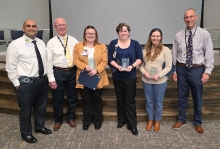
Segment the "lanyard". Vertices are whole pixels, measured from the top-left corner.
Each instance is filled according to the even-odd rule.
[[[57,37],[62,45],[64,49],[64,55],[66,55],[66,49],[68,41],[68,36],[67,34],[66,45],[64,46],[61,40],[57,34]]]
[[[186,50],[188,48],[186,40],[186,29],[185,31],[185,38]],[[196,28],[192,36],[192,38],[193,38],[197,30],[197,25]]]

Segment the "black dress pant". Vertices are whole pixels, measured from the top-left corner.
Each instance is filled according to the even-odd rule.
[[[87,125],[90,124],[93,120],[94,124],[101,124],[103,120],[102,109],[102,97],[101,99],[103,89],[99,89],[93,90],[89,88],[85,87],[83,88],[85,89],[80,89],[81,97],[82,97],[83,113],[83,118],[84,116],[83,123],[85,125]]]
[[[42,129],[44,126],[45,115],[46,111],[46,107],[48,95],[48,80],[46,76],[44,76],[40,78],[35,78],[31,84],[20,84],[18,91],[15,87],[14,89],[17,97],[18,105],[20,108],[19,115],[19,119],[21,136],[26,136],[32,134],[32,129],[31,118],[32,110],[33,108],[34,123],[35,129]]]
[[[63,121],[63,104],[65,92],[66,91],[67,98],[68,102],[68,108],[66,114],[66,121],[68,122],[71,120],[75,119],[75,111],[77,104],[77,91],[75,87],[76,85],[76,67],[69,71],[60,70],[60,69],[54,67],[54,74],[57,85],[57,88],[54,90],[52,90],[53,102],[53,107],[55,122],[58,123],[62,123]]]
[[[136,78],[132,79],[125,80],[113,78],[114,88],[115,86],[115,91],[117,98],[117,107],[118,123],[127,123],[127,128],[129,129],[133,129],[137,127],[137,123],[136,108],[135,98],[136,94]]]

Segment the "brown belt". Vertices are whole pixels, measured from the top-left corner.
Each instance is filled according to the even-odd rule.
[[[66,71],[67,72],[72,70],[73,68],[74,67],[66,68],[62,68],[57,66],[53,66],[56,68],[60,70]]]
[[[185,63],[181,63],[177,62],[177,65],[180,66],[186,67],[186,64]],[[192,68],[198,67],[203,65],[200,64],[192,64]]]

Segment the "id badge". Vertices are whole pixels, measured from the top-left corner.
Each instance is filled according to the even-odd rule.
[[[28,47],[32,47],[34,45],[32,44],[34,43],[26,42],[26,46]]]
[[[64,64],[65,63],[68,63],[70,61],[66,59],[63,59]]]

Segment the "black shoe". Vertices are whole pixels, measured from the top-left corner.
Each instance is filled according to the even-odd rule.
[[[118,123],[117,128],[122,128],[123,127],[125,123]]]
[[[95,124],[95,130],[99,130],[100,129],[102,124]]]
[[[134,135],[138,135],[138,131],[135,127],[135,129],[131,129],[132,134]]]
[[[35,130],[36,133],[49,134],[53,133],[52,132],[51,130],[44,127],[44,128],[37,130]]]
[[[90,125],[91,124],[84,124],[83,126],[83,130],[88,130]]]
[[[37,140],[33,135],[30,135],[26,136],[22,136],[22,139],[28,143],[36,143],[37,141]]]

